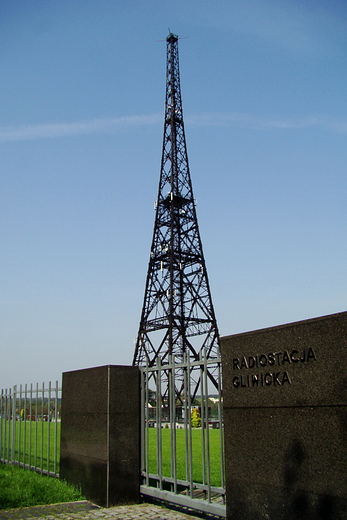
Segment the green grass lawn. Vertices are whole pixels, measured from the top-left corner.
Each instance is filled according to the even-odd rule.
[[[220,448],[220,430],[209,430],[210,469],[211,485],[216,486],[221,486],[221,471]],[[202,461],[202,440],[201,429],[192,429],[192,444],[193,466],[193,480],[196,482],[203,482]],[[177,469],[177,477],[182,480],[186,479],[185,439],[185,429],[176,429]],[[165,428],[161,430],[162,432],[162,456],[163,476],[171,477],[170,430]],[[156,436],[157,430],[154,428],[149,428],[149,473],[157,474],[156,457]],[[205,475],[207,475],[207,462],[206,467]]]
[[[47,470],[48,422],[37,422],[37,428],[34,421],[15,421],[16,434],[15,453],[15,461],[23,463],[25,450],[25,463]],[[211,482],[212,486],[221,486],[220,438],[220,430],[209,430],[210,468]],[[202,442],[201,429],[192,429],[193,461],[193,481],[198,482],[203,482],[202,465]],[[177,458],[177,474],[179,479],[186,480],[185,441],[185,429],[176,429]],[[170,429],[163,428],[162,433],[162,448],[163,476],[171,477]],[[54,473],[54,432],[57,425],[57,437],[56,472],[59,473],[60,448],[60,422],[50,424],[50,439],[49,470]],[[156,436],[157,430],[149,427],[149,467],[150,473],[157,474],[156,457]],[[19,444],[19,428],[21,432],[21,440]],[[37,437],[37,447],[35,451],[35,441]],[[4,440],[4,431],[2,431],[2,440]],[[10,432],[12,427],[12,422],[10,422]],[[8,454],[11,456],[11,449]],[[8,430],[6,436],[8,440]],[[205,475],[207,475],[207,465]],[[2,459],[4,455],[2,450]]]
[[[80,491],[63,481],[52,477],[42,476],[35,472],[13,466],[0,463],[0,509],[4,509],[52,504],[63,502],[69,502],[83,500],[84,498]]]
[[[36,425],[35,421],[17,421],[15,423],[15,461],[23,463],[25,458],[25,464],[48,470],[48,456],[49,458],[49,471],[59,473],[60,447],[60,422],[57,423],[53,422],[49,423],[39,421]],[[11,446],[6,442],[6,446],[4,450],[4,440],[6,434],[6,441],[10,438],[8,434],[12,432],[12,420],[6,423],[6,433],[4,422],[2,427],[1,436],[2,441],[1,452],[2,458],[7,458],[8,454],[11,459]],[[56,468],[54,464],[55,456],[54,439],[56,427],[57,429],[57,435]],[[48,436],[50,439],[50,449],[48,454]],[[50,427],[48,430],[48,423]]]

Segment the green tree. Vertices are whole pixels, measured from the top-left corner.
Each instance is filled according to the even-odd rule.
[[[197,428],[201,427],[201,419],[199,410],[197,408],[193,408],[191,414],[191,424],[193,428]]]

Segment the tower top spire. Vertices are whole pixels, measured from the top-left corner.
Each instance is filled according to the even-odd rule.
[[[176,43],[178,40],[179,39],[177,35],[176,35],[171,32],[170,32],[166,39],[167,42],[170,43]]]

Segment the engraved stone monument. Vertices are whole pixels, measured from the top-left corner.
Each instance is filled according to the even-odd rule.
[[[338,314],[221,338],[223,377],[227,510],[228,519],[317,519],[347,519],[347,311]]]

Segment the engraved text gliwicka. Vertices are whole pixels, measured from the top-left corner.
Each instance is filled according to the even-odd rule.
[[[232,382],[234,388],[252,388],[290,385],[292,382],[285,368],[289,365],[300,363],[311,363],[316,361],[316,356],[312,346],[307,349],[294,349],[290,351],[285,350],[282,352],[271,352],[267,354],[260,354],[249,356],[237,357],[233,359],[233,369],[240,372],[245,370],[267,368],[268,371],[254,374],[241,373],[233,377]],[[276,371],[279,366],[280,370]]]

